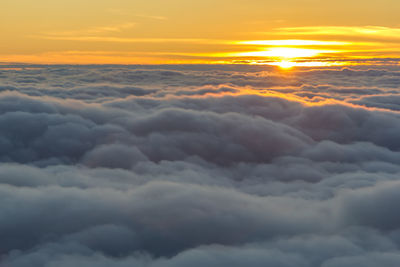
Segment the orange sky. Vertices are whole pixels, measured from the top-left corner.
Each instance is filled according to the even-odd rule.
[[[358,62],[374,62],[389,64],[397,64],[397,60],[400,56],[400,24],[398,18],[400,7],[400,0],[325,0],[284,0],[276,1],[254,0],[208,0],[198,1],[176,0],[150,0],[146,1],[130,0],[100,0],[96,1],[74,0],[1,0],[0,5],[0,30],[2,37],[0,44],[0,62],[103,64],[107,63],[140,64],[179,63],[265,63],[289,67],[295,65],[339,65]]]

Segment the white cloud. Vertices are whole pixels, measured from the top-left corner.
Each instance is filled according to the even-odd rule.
[[[38,266],[235,266],[352,266],[361,264],[375,266],[397,266],[400,261],[398,255],[400,220],[394,205],[399,199],[400,118],[398,104],[400,70],[395,67],[297,69],[287,72],[264,66],[181,65],[177,66],[59,66],[1,66],[0,107],[0,193],[1,266],[30,266],[33,261]]]

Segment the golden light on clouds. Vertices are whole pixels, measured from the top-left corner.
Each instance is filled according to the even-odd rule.
[[[341,62],[313,61],[311,61],[313,60],[300,62],[296,61],[282,60],[280,61],[272,62],[268,63],[268,65],[277,66],[281,68],[286,70],[290,69],[294,67],[319,67],[338,66],[342,66],[347,64],[345,62]]]

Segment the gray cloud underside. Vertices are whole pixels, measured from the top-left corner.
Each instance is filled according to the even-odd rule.
[[[272,266],[321,267],[374,266],[397,267],[400,263],[400,216],[396,203],[400,203],[400,68],[369,67],[295,70],[286,72],[260,66],[45,66],[33,68],[10,69],[2,64],[0,74],[0,266],[101,266]]]

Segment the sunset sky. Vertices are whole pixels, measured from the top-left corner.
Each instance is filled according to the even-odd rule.
[[[100,1],[62,0],[57,1],[43,0],[36,1],[26,0],[1,0],[0,5],[0,31],[2,35],[0,46],[0,62],[41,63],[157,64],[162,63],[263,63],[288,67],[295,65],[337,65],[367,63],[372,61],[376,64],[397,64],[400,57],[400,25],[399,20],[400,0],[338,0],[334,1],[306,0],[283,0],[279,1],[245,0],[230,1],[222,0],[185,1],[181,0],[154,0],[144,1],[132,0]]]

